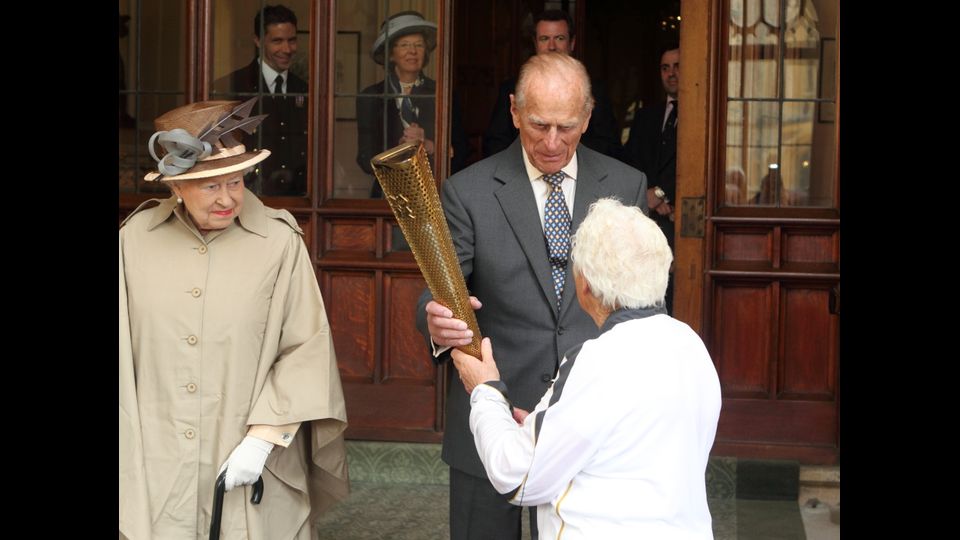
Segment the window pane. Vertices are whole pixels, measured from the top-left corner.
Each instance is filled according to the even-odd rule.
[[[817,98],[817,79],[820,61],[820,33],[817,28],[816,11],[811,0],[802,2],[788,2],[786,9],[786,28],[784,40],[785,51],[784,94],[786,98]]]
[[[155,169],[155,162],[147,152],[147,143],[154,130],[153,120],[162,113],[185,103],[185,69],[183,62],[185,55],[185,12],[183,3],[158,0],[120,0],[119,5],[120,20],[119,47],[120,112],[119,117],[119,188],[125,192],[142,192],[166,194],[167,190],[159,184],[143,182],[144,175]]]
[[[810,186],[810,171],[814,118],[816,106],[813,102],[784,103],[783,112],[783,122],[781,142],[780,173],[782,181],[779,203],[783,206],[808,206]]]
[[[268,149],[272,154],[245,177],[245,184],[255,193],[271,196],[305,196],[308,187],[307,159],[309,23],[309,0],[288,0],[281,6],[272,6],[258,22],[257,15],[262,6],[269,5],[265,0],[215,0],[214,5],[213,51],[212,70],[214,79],[209,98],[245,100],[259,98],[253,114],[268,114],[253,134],[245,137],[244,143],[247,147]],[[278,92],[276,83],[282,81]]]
[[[836,33],[836,2],[805,0],[732,0],[728,40],[729,44],[726,161],[722,204],[729,206],[747,205],[779,207],[834,207],[836,141],[833,120],[836,71],[835,37],[820,35]],[[740,95],[757,99],[740,100]]]
[[[730,97],[741,96],[751,98],[774,98],[778,96],[779,77],[778,66],[780,51],[778,34],[779,18],[779,6],[777,1],[743,0],[732,0],[729,29],[730,64],[728,66],[729,85],[737,92],[731,92]]]
[[[775,171],[778,166],[777,145],[779,122],[779,102],[747,102],[744,107],[744,131],[746,143],[746,162],[748,166],[746,173],[748,195],[747,204],[768,206],[775,205],[775,193],[771,193],[771,189],[775,189]]]
[[[370,158],[411,138],[422,139],[432,157],[436,149],[436,81],[436,66],[430,57],[436,51],[436,2],[424,0],[337,0],[337,33],[335,49],[335,124],[333,129],[334,153],[334,198],[378,198],[383,195],[372,173]],[[406,11],[417,11],[424,19],[410,13],[399,16],[386,33],[380,34],[383,20]]]
[[[746,151],[743,124],[743,115],[744,103],[739,101],[730,101],[728,105],[727,115],[726,160],[725,191],[723,199],[725,205],[734,206],[746,204],[747,196],[747,188],[744,165],[746,161]]]

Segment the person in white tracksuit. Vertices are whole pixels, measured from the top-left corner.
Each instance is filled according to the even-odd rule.
[[[494,487],[516,505],[537,506],[540,538],[622,538],[697,539],[713,537],[704,475],[715,436],[721,405],[719,377],[703,342],[689,326],[665,314],[664,297],[672,255],[662,232],[639,208],[626,206],[613,199],[598,199],[574,236],[572,258],[578,301],[600,328],[600,336],[568,350],[548,391],[530,414],[510,406],[509,390],[500,379],[489,338],[482,342],[482,361],[456,350],[452,355],[471,400],[470,426],[481,460]]]

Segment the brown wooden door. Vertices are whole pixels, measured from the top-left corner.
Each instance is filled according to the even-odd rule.
[[[678,134],[678,190],[681,201],[676,254],[676,316],[698,330],[707,344],[720,375],[724,400],[714,451],[718,455],[794,459],[806,463],[835,464],[839,456],[839,336],[840,226],[837,130],[839,125],[838,3],[806,0],[790,4],[740,0],[711,2],[709,10],[688,1],[682,6],[680,99],[686,103]]]
[[[381,120],[377,137],[385,146],[368,153],[372,156],[398,144],[383,118],[396,113],[396,98],[381,91],[387,68],[373,60],[371,53],[381,31],[381,22],[400,11],[415,10],[436,26],[437,45],[422,68],[422,75],[437,85],[429,100],[415,96],[417,108],[435,110],[433,130],[436,149],[433,161],[435,179],[446,178],[450,159],[449,138],[450,0],[326,0],[318,2],[319,26],[324,29],[318,64],[318,83],[323,89],[317,127],[321,140],[318,150],[317,242],[315,248],[318,280],[326,302],[346,400],[348,420],[348,439],[439,442],[443,431],[444,368],[435,366],[425,342],[415,326],[415,309],[426,284],[385,200],[371,197],[371,188],[376,181],[361,161],[364,124],[362,101],[373,102]]]

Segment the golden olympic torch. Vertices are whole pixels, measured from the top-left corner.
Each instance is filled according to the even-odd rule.
[[[372,167],[404,236],[409,244],[419,267],[435,300],[452,311],[455,318],[465,321],[473,333],[472,343],[457,348],[477,358],[481,358],[481,336],[458,259],[441,205],[426,152],[420,143],[406,143],[374,156],[371,161]]]

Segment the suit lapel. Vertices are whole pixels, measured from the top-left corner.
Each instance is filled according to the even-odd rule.
[[[575,233],[584,219],[591,204],[601,197],[601,182],[607,175],[606,170],[584,146],[580,145],[577,152],[578,166],[578,177],[576,181],[576,190],[571,234]],[[570,305],[574,302],[575,286],[573,277],[572,264],[568,263],[565,276],[560,315],[561,319],[568,309]]]
[[[514,233],[536,277],[545,298],[552,304],[554,313],[556,313],[556,297],[551,277],[551,270],[542,226],[539,219],[539,212],[534,194],[524,166],[518,138],[504,155],[494,172],[494,178],[504,185],[495,191],[495,195],[501,207],[508,224]]]

